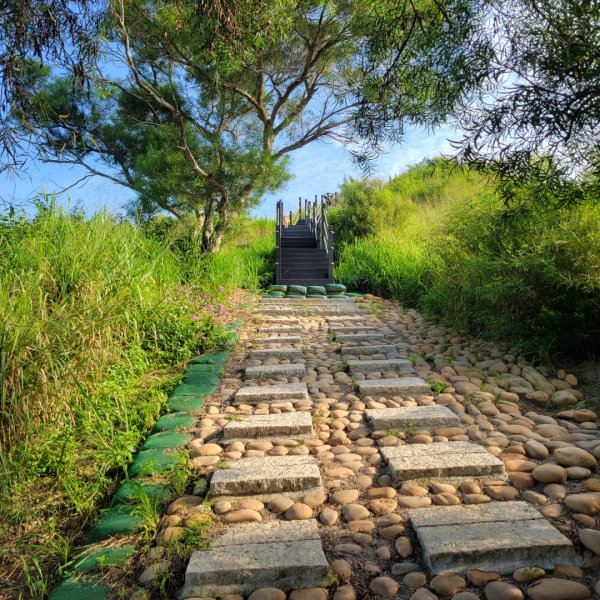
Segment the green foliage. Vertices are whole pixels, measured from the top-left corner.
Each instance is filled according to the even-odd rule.
[[[450,326],[493,339],[519,341],[523,350],[541,356],[558,353],[577,355],[600,352],[598,337],[594,335],[600,323],[600,206],[589,196],[577,207],[552,209],[527,202],[526,196],[535,193],[534,187],[519,189],[520,209],[508,210],[490,185],[477,173],[453,168],[443,160],[432,165],[418,165],[384,186],[395,194],[395,204],[411,204],[404,219],[386,218],[385,204],[373,221],[383,223],[371,236],[355,238],[343,246],[335,273],[336,279],[361,290],[399,299],[432,315],[439,315]],[[347,210],[343,196],[340,211]]]
[[[24,575],[41,588],[53,578],[52,571],[64,561],[60,549],[80,540],[83,529],[95,518],[99,507],[126,472],[134,455],[154,424],[184,366],[197,352],[229,346],[233,333],[225,327],[230,319],[225,295],[241,283],[251,286],[261,280],[264,263],[260,233],[265,225],[244,224],[240,230],[249,234],[248,261],[240,261],[219,281],[218,269],[210,266],[212,258],[197,251],[186,254],[183,247],[149,227],[147,231],[102,213],[88,219],[76,212],[68,214],[49,203],[41,203],[34,218],[17,217],[0,219],[0,388],[0,519],[6,525],[0,536],[8,554],[0,553],[0,564],[14,568],[13,558],[22,555],[27,565]],[[235,247],[231,256],[237,259],[247,250]],[[209,283],[204,285],[204,274],[210,272]],[[21,536],[26,522],[29,534]],[[38,571],[47,575],[39,581]],[[7,574],[0,566],[0,578]]]

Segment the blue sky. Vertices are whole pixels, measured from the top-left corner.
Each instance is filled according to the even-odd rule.
[[[291,157],[291,168],[293,179],[274,195],[265,196],[261,205],[254,210],[254,215],[272,217],[276,200],[281,197],[290,208],[297,206],[298,197],[313,198],[315,194],[337,191],[345,178],[363,176],[354,166],[346,150],[337,144],[316,143],[298,150]],[[86,172],[66,166],[30,162],[25,172],[18,177],[4,173],[0,175],[0,207],[11,204],[29,211],[37,194],[43,191],[51,193],[71,185],[83,176]],[[403,145],[391,147],[377,160],[375,175],[386,179],[401,172],[411,165],[424,159],[451,152],[449,140],[457,136],[453,129],[443,128],[433,132],[416,128],[408,128]],[[61,204],[69,205],[81,204],[89,215],[104,208],[116,213],[121,212],[124,204],[135,196],[130,190],[99,177],[95,177],[59,196]]]

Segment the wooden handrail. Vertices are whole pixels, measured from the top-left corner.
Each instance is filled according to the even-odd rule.
[[[332,279],[333,263],[333,231],[328,224],[328,208],[331,200],[337,197],[337,191],[335,195],[330,193],[322,194],[320,198],[315,194],[314,201],[304,200],[304,217],[307,228],[314,236],[318,248],[323,249],[327,252],[328,260],[328,278]],[[295,224],[303,218],[302,197],[298,199],[298,212],[290,211],[288,215],[284,218],[284,205],[282,199],[276,203],[276,278],[278,282],[281,278],[281,244],[284,229]]]

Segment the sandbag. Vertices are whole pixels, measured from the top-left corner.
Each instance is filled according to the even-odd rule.
[[[332,295],[344,293],[346,291],[346,287],[342,284],[330,283],[332,284],[326,284],[326,290],[328,295]]]
[[[288,285],[287,287],[287,291],[288,295],[293,294],[300,294],[303,296],[305,296],[307,292],[307,288],[305,286],[297,285]]]
[[[308,286],[307,289],[307,294],[314,294],[322,296],[324,296],[327,294],[326,287],[324,286]]]

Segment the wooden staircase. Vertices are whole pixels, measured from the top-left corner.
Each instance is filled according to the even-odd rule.
[[[314,202],[304,201],[304,210],[300,199],[298,212],[284,215],[283,203],[281,199],[277,204],[276,227],[276,283],[288,285],[323,285],[333,282],[333,231],[329,227],[327,219],[328,196],[323,195],[319,202],[316,196]]]

